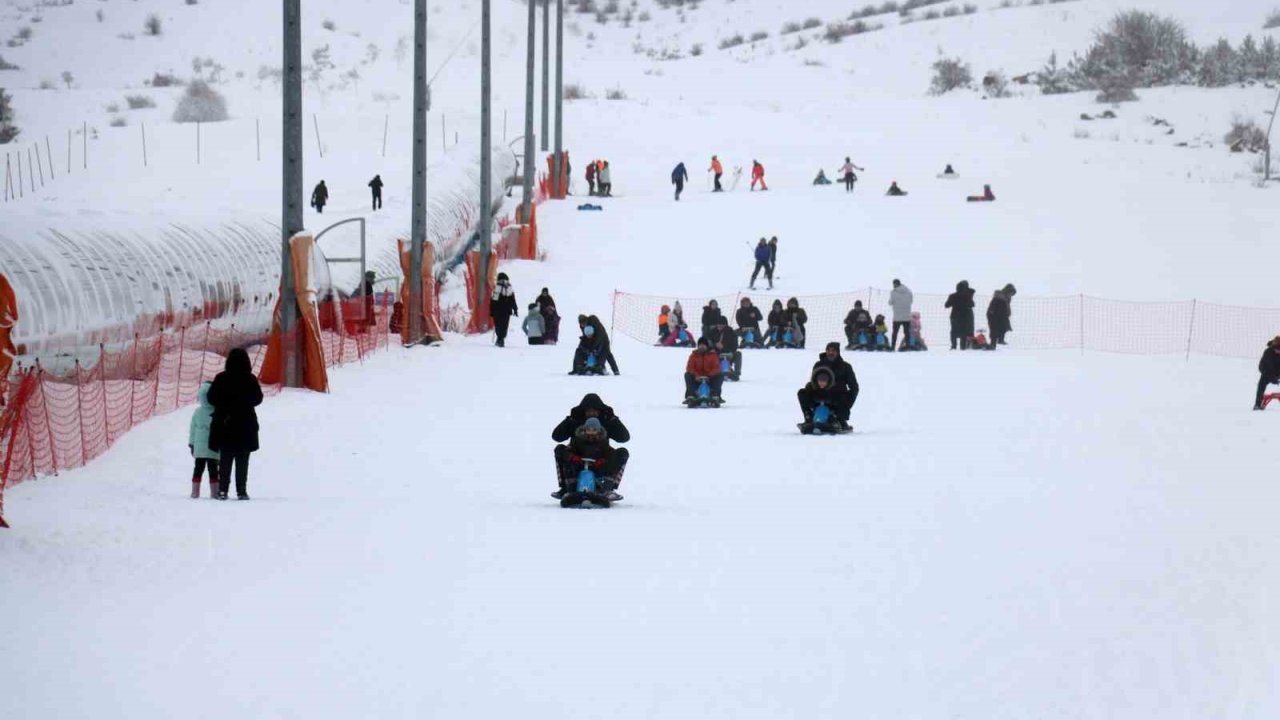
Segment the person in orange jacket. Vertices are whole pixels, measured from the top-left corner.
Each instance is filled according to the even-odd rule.
[[[714,173],[714,188],[713,192],[723,192],[723,188],[721,184],[721,180],[723,173],[723,167],[717,156],[713,154],[711,161],[711,166],[708,171]]]
[[[764,169],[762,164],[755,160],[753,160],[752,174],[751,191],[754,191],[756,186],[757,182],[761,185],[762,190],[767,191],[768,188],[764,178]]]
[[[719,355],[711,348],[709,340],[704,337],[698,340],[697,346],[688,359],[684,376],[685,382],[685,401],[688,402],[696,397],[699,384],[704,380],[709,383],[711,390],[711,401],[717,405],[721,401],[721,391],[723,380],[721,373]]]

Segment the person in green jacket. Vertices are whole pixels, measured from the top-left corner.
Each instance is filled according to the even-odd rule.
[[[210,498],[217,498],[219,491],[219,453],[209,449],[209,437],[214,409],[207,397],[211,382],[207,381],[202,383],[197,392],[197,407],[192,416],[189,428],[189,447],[195,460],[191,492],[191,498],[199,498],[201,481],[205,468],[209,470]]]

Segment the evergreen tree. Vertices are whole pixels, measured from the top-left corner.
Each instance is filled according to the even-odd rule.
[[[13,123],[14,114],[11,103],[11,96],[2,88],[0,88],[0,144],[5,144],[13,141],[18,135],[20,131]]]

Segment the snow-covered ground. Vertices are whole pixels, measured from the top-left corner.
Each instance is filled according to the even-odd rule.
[[[1266,479],[1272,413],[1249,413],[1252,361],[1036,352],[948,353],[940,329],[928,329],[934,352],[851,356],[863,388],[853,419],[858,433],[840,438],[803,438],[795,432],[795,394],[816,356],[810,351],[750,352],[720,411],[689,411],[678,405],[686,353],[615,338],[623,376],[566,378],[571,340],[553,349],[450,336],[443,347],[384,353],[333,373],[331,395],[286,392],[261,407],[264,449],[254,456],[249,504],[187,500],[186,410],[145,424],[89,467],[6,491],[6,517],[15,527],[0,534],[0,697],[12,717],[525,717],[691,718],[1269,718],[1280,712],[1280,576],[1269,510],[1278,494]],[[568,78],[599,97],[567,104],[566,142],[579,169],[593,156],[611,160],[616,194],[591,214],[559,202],[540,211],[545,262],[504,264],[524,304],[547,285],[571,321],[578,312],[608,316],[613,290],[700,297],[742,290],[751,267],[749,246],[760,235],[779,235],[779,292],[804,295],[877,285],[899,276],[920,293],[944,291],[966,277],[981,296],[1005,282],[1016,282],[1021,297],[1084,293],[1131,300],[1196,299],[1275,306],[1275,191],[1254,188],[1247,159],[1227,154],[1219,139],[1235,111],[1261,118],[1274,98],[1266,88],[1144,90],[1115,120],[1080,121],[1102,110],[1089,94],[983,100],[975,93],[927,98],[929,66],[940,48],[975,64],[975,71],[1036,69],[1051,52],[1081,50],[1097,25],[1122,6],[1167,10],[1184,20],[1199,42],[1258,33],[1269,4],[1097,0],[1000,10],[888,28],[833,45],[778,37],[782,23],[819,15],[825,22],[850,9],[841,3],[705,2],[682,11],[641,3],[652,19],[625,27],[573,15]],[[152,214],[222,218],[232,212],[273,219],[279,181],[269,148],[260,167],[249,155],[253,115],[277,125],[270,81],[252,88],[259,64],[276,64],[278,10],[270,2],[165,7],[164,39],[110,40],[143,20],[156,3],[99,3],[47,8],[27,48],[0,51],[32,87],[65,59],[84,87],[69,92],[19,88],[13,95],[23,129],[66,133],[63,115],[82,114],[171,67],[184,75],[191,56],[214,54],[246,80],[226,83],[239,154],[214,151],[200,167],[162,159],[151,174],[128,174],[128,201],[119,201],[120,168],[94,165],[1,212],[6,228],[117,210],[131,225]],[[407,227],[407,75],[393,60],[397,38],[410,30],[411,4],[328,3],[307,18],[309,39],[326,14],[339,30],[330,34],[339,71],[380,46],[358,89],[321,93],[309,85],[328,159],[307,158],[341,190],[333,219],[358,213],[371,174],[389,180],[383,241]],[[600,392],[636,438],[623,490],[628,499],[610,511],[562,511],[546,494],[553,490],[550,429],[585,392]],[[460,149],[474,151],[475,0],[432,11],[441,59],[461,47],[434,91],[435,112],[459,113]],[[500,105],[512,108],[513,140],[523,49],[522,5],[494,0]],[[704,164],[717,152],[732,167],[766,164],[771,191],[706,193]],[[866,168],[856,195],[808,182],[823,166],[830,176],[846,154]],[[44,62],[35,56],[61,13],[85,15]],[[669,194],[670,167],[682,159],[695,177],[679,204]],[[102,7],[107,39],[124,49],[88,63],[100,29],[92,13]],[[719,38],[766,29],[771,37],[727,52],[714,49]],[[401,145],[380,165],[381,119]],[[1000,201],[983,207],[962,202],[990,182]],[[102,130],[98,142],[131,142],[137,126]],[[682,48],[686,57],[669,62],[644,51]],[[153,58],[129,51],[150,41],[166,49]],[[881,193],[892,179],[912,193],[906,199]],[[963,178],[938,181],[934,174],[952,162]],[[605,100],[605,89],[624,89],[628,100]]]

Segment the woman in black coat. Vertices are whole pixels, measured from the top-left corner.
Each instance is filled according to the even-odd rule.
[[[1011,323],[1011,301],[1017,290],[1012,284],[1008,284],[1003,288],[995,292],[987,309],[987,318],[991,336],[991,342],[996,345],[1006,345],[1005,335],[1012,330]]]
[[[1280,335],[1268,342],[1258,367],[1260,375],[1255,398],[1254,410],[1262,410],[1265,393],[1268,384],[1280,383]]]
[[[949,295],[944,307],[950,308],[951,336],[950,334],[951,349],[956,349],[958,340],[962,349],[968,349],[970,339],[974,334],[974,297],[975,291],[970,288],[967,281],[962,281],[957,284],[955,293]]]
[[[217,499],[226,500],[234,463],[237,495],[238,500],[248,500],[247,485],[249,455],[259,449],[258,420],[254,408],[262,403],[263,395],[260,384],[254,375],[248,354],[243,348],[236,348],[229,353],[224,371],[216,376],[206,396],[214,409],[209,441],[209,448],[220,453],[220,491]]]

